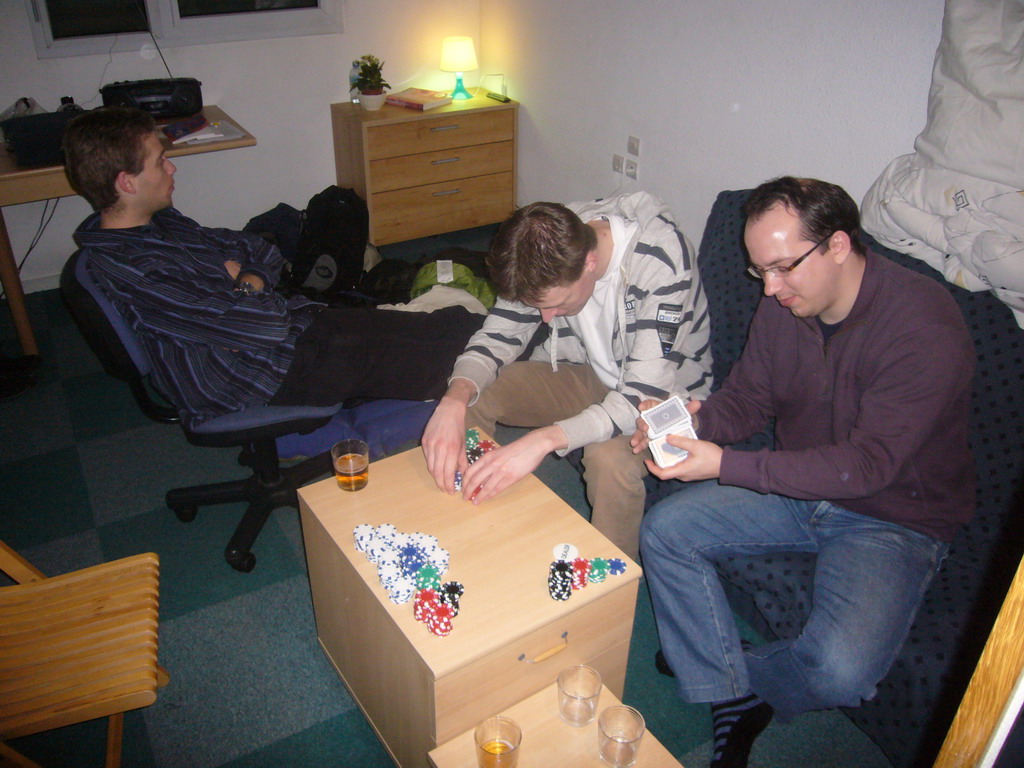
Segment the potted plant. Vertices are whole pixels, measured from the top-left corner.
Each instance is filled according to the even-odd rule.
[[[383,61],[368,53],[359,59],[359,74],[355,84],[360,93],[360,103],[366,110],[375,110],[380,109],[386,99],[385,89],[390,88],[390,84],[382,76]]]

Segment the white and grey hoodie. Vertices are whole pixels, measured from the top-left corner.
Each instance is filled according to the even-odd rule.
[[[704,399],[711,389],[711,360],[707,303],[699,279],[694,250],[682,233],[677,230],[671,213],[661,200],[642,191],[605,200],[567,205],[585,222],[613,214],[639,224],[622,260],[622,292],[612,346],[619,368],[619,383],[602,401],[559,423],[568,438],[568,447],[559,454],[634,431],[638,402],[650,398],[664,399],[675,393],[686,399]],[[518,358],[542,321],[539,310],[524,304],[498,299],[481,329],[471,338],[464,353],[456,361],[451,379],[463,378],[475,383],[478,395],[495,380],[501,366]],[[560,316],[551,321],[549,338],[532,353],[530,360],[549,360],[556,371],[559,363],[577,364],[590,363],[585,347]],[[678,329],[666,353],[659,335],[659,306],[662,310],[662,329]],[[678,319],[678,323],[665,322],[666,315]]]

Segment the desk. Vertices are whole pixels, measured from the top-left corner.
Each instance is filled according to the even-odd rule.
[[[38,355],[38,348],[25,306],[23,289],[2,211],[5,206],[75,195],[67,179],[62,165],[33,168],[18,167],[12,154],[0,145],[0,281],[6,294],[15,328],[24,355]],[[242,137],[228,140],[212,141],[194,145],[173,145],[164,138],[164,142],[169,158],[256,145],[256,139],[216,105],[207,105],[201,110],[210,122],[224,120],[237,126],[243,133]]]

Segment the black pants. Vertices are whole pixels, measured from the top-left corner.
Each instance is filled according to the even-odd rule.
[[[311,325],[297,340],[295,357],[279,390],[270,401],[270,405],[304,405],[327,406],[359,398],[387,398],[413,400],[436,399],[444,393],[455,359],[464,349],[471,335],[480,328],[485,318],[462,307],[451,307],[430,313],[358,308],[328,308],[318,314]]]

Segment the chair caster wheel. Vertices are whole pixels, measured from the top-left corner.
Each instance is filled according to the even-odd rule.
[[[198,505],[188,505],[172,509],[180,522],[192,522],[196,518],[198,511]]]
[[[251,552],[242,553],[235,550],[228,550],[225,554],[225,558],[229,565],[237,571],[244,573],[250,572],[254,569],[256,561],[255,555]]]

